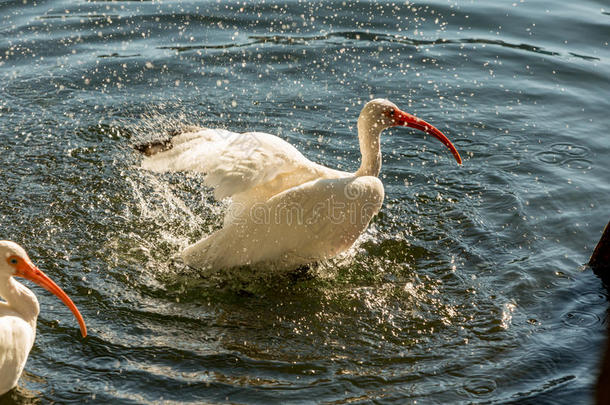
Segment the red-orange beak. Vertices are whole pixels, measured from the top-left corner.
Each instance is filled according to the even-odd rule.
[[[395,125],[405,126],[417,129],[433,136],[440,141],[446,146],[448,147],[456,160],[458,164],[462,164],[462,160],[457,150],[450,140],[439,130],[435,127],[427,122],[401,110],[395,108],[393,116],[389,117],[395,121]]]
[[[21,259],[16,266],[17,271],[15,275],[32,281],[55,295],[69,308],[76,318],[80,326],[81,333],[83,337],[87,337],[87,329],[84,320],[79,311],[73,302],[63,290],[58,286],[47,276],[33,264],[29,260]]]

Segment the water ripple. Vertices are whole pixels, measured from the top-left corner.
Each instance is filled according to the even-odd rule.
[[[469,398],[488,398],[492,396],[497,387],[496,381],[492,379],[485,376],[476,376],[468,378],[461,389],[458,389],[458,393]]]
[[[290,35],[249,35],[251,41],[240,43],[183,45],[161,46],[157,49],[168,49],[181,52],[199,49],[223,49],[237,47],[247,47],[259,44],[270,43],[285,45],[303,45],[307,46],[320,41],[324,42],[337,38],[348,40],[370,42],[381,42],[394,43],[415,46],[429,46],[449,44],[463,45],[468,44],[479,44],[500,46],[506,48],[517,49],[550,56],[562,56],[559,52],[546,50],[537,46],[523,43],[517,44],[495,39],[477,38],[464,38],[458,39],[440,38],[432,40],[424,40],[411,38],[403,35],[376,33],[361,31],[343,31],[317,35],[302,36]],[[569,53],[569,55],[591,61],[600,61],[598,57]],[[344,43],[342,40],[339,44]]]
[[[608,139],[583,134],[602,134],[609,103],[601,90],[607,83],[606,15],[599,16],[599,0],[582,3],[557,2],[551,9],[540,2],[444,2],[238,1],[35,1],[0,1],[0,180],[4,192],[0,212],[3,234],[27,246],[32,258],[72,296],[90,327],[90,337],[81,340],[70,312],[34,285],[41,305],[37,340],[20,383],[43,403],[277,403],[319,402],[330,403],[479,403],[504,402],[547,403],[588,401],[606,327],[607,294],[594,274],[577,270],[590,253],[608,197]],[[205,277],[174,258],[184,247],[220,227],[226,205],[215,201],[199,176],[143,173],[132,145],[164,137],[188,124],[277,133],[313,160],[335,167],[357,169],[360,157],[355,136],[358,111],[369,97],[385,97],[445,129],[465,158],[463,167],[455,165],[441,148],[407,130],[387,130],[382,139],[385,203],[366,234],[347,254],[286,278],[253,279],[249,268],[237,277]]]
[[[589,148],[579,145],[575,145],[568,143],[555,143],[550,146],[549,150],[540,151],[535,154],[536,158],[543,163],[561,166],[576,170],[589,170],[592,168],[593,162],[589,159],[585,157],[591,154]]]
[[[571,311],[564,314],[562,318],[563,323],[570,327],[577,328],[589,328],[596,324],[600,323],[601,319],[597,315],[593,313],[582,311]]]

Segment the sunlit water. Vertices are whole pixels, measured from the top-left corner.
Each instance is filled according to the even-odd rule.
[[[37,339],[18,389],[0,400],[4,403],[50,402],[101,403],[511,403],[590,403],[604,335],[607,292],[590,270],[583,268],[607,220],[610,197],[610,141],[608,137],[610,11],[602,1],[571,2],[515,2],[263,2],[138,2],[8,1],[0,4],[0,119],[1,237],[24,245],[35,262],[69,292],[87,321],[91,336],[82,340],[71,312],[43,290],[34,288],[42,305]],[[384,97],[437,126],[454,141],[465,161],[460,168],[441,144],[405,128],[387,130],[382,138],[385,203],[366,234],[350,252],[304,273],[252,280],[243,274],[206,279],[177,260],[177,252],[220,226],[224,210],[197,176],[152,174],[139,169],[140,158],[131,147],[189,124],[274,133],[293,144],[312,160],[349,171],[360,165],[354,125],[361,106],[372,97]]]

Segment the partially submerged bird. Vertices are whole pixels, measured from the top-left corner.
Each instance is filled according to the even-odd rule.
[[[375,99],[365,104],[358,119],[358,135],[362,157],[360,168],[354,173],[331,169],[308,160],[293,146],[276,136],[259,132],[235,133],[220,129],[193,128],[171,139],[137,147],[148,156],[142,161],[142,168],[157,172],[178,171],[198,172],[205,174],[204,184],[214,188],[216,199],[232,198],[222,228],[187,248],[181,253],[186,265],[211,271],[245,265],[260,265],[279,270],[289,270],[336,255],[350,248],[380,209],[384,198],[384,188],[378,177],[381,166],[380,135],[383,130],[395,126],[405,126],[417,129],[433,136],[449,148],[457,162],[461,165],[461,157],[451,142],[437,128],[418,118],[401,110],[393,103],[384,99]]]
[[[0,396],[16,386],[34,342],[36,333],[36,323],[39,312],[39,304],[35,294],[22,284],[16,281],[13,277],[21,277],[33,281],[58,297],[72,312],[78,320],[83,338],[87,335],[86,326],[82,317],[75,305],[65,292],[32,263],[24,249],[15,243],[8,241],[0,241],[0,295],[5,301],[0,301]]]

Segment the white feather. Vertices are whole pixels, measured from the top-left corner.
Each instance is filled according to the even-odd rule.
[[[158,172],[173,171],[190,171],[206,174],[204,185],[214,188],[217,199],[255,192],[264,192],[265,186],[274,181],[273,190],[274,194],[312,179],[331,175],[333,171],[308,160],[294,147],[277,136],[259,132],[235,133],[220,129],[200,129],[199,131],[182,134],[172,139],[172,149],[146,158],[142,163],[142,168]]]

